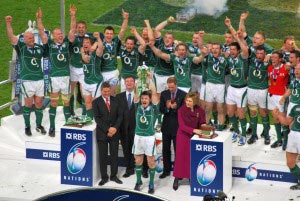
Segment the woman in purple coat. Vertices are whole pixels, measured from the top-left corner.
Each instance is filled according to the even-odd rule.
[[[176,190],[178,189],[178,185],[179,179],[186,178],[190,179],[190,140],[194,134],[200,135],[203,132],[199,129],[201,125],[206,123],[205,115],[205,111],[199,106],[199,98],[198,94],[194,93],[188,93],[185,99],[185,103],[178,111],[178,123],[179,125],[176,138],[176,144],[177,142],[176,150],[174,170],[173,176],[175,177],[173,185],[173,189]]]

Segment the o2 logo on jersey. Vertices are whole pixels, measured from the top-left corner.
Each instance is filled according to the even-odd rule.
[[[245,177],[248,181],[252,181],[256,179],[257,177],[258,172],[256,167],[254,167],[255,162],[254,164],[253,162],[253,164],[249,165],[247,169],[246,168]]]
[[[207,186],[213,182],[216,176],[217,170],[215,163],[211,160],[208,159],[217,155],[215,154],[210,154],[206,156],[202,158],[203,159],[199,162],[197,170],[197,177],[198,183],[202,186]]]
[[[82,171],[85,166],[86,162],[86,154],[82,148],[78,148],[81,146],[87,143],[83,142],[82,142],[74,145],[69,151],[67,158],[67,165],[68,171],[72,174],[77,174]]]
[[[156,171],[157,173],[161,173],[163,170],[163,157],[162,156],[158,156],[155,161],[156,167]]]

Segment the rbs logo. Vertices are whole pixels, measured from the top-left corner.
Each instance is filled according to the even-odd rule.
[[[196,144],[196,151],[212,152],[217,152],[217,150],[216,146],[208,145]]]
[[[68,133],[67,131],[66,135],[66,139],[71,140],[86,141],[86,134],[74,133]]]

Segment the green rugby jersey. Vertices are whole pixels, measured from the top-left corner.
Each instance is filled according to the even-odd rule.
[[[155,105],[151,103],[147,108],[143,108],[141,104],[139,103],[135,103],[136,109],[136,123],[135,134],[141,136],[151,136],[155,135],[155,130],[154,125],[155,127],[155,121],[157,116],[159,112],[159,104]]]
[[[42,46],[38,44],[34,44],[34,47],[30,48],[24,43],[23,38],[19,38],[17,45],[13,46],[17,53],[20,64],[21,71],[20,74],[20,78],[23,80],[28,80],[33,81],[42,80],[44,79],[44,75],[42,67],[41,62],[42,57],[46,55],[46,50],[45,52],[44,46]]]
[[[82,46],[82,42],[84,37],[89,37],[93,39],[94,42],[95,40],[95,38],[94,38],[92,33],[87,33],[83,36],[80,36],[76,34],[75,40],[73,42],[70,46],[70,64],[74,67],[78,68],[82,68],[82,58],[80,50]]]
[[[113,71],[117,69],[117,59],[118,53],[120,49],[121,45],[121,42],[117,35],[116,38],[115,36],[110,44],[108,43],[104,40],[103,42],[104,48],[104,52],[102,57],[101,70],[103,72],[108,72]]]
[[[294,119],[291,130],[293,131],[300,132],[300,105],[297,105],[293,107],[288,115],[288,116],[293,118]]]
[[[291,90],[290,103],[297,104],[297,105],[300,104],[300,80],[296,79],[292,79],[290,84],[288,88]]]
[[[166,76],[174,75],[174,70],[172,62],[168,61],[168,62],[162,59],[157,57],[157,65],[155,69],[155,73],[159,75]],[[166,47],[164,44],[163,38],[158,38],[160,39],[156,39],[156,41],[155,46],[163,52],[167,54],[169,54],[173,53],[175,49],[175,47],[174,43],[172,47]]]
[[[228,63],[226,59],[223,55],[221,55],[217,58],[214,58],[212,54],[211,53],[206,56],[207,58],[206,62],[207,68],[206,66],[207,73],[206,78],[206,82],[208,82],[216,84],[225,84],[225,74],[226,70],[228,67]]]
[[[248,67],[248,59],[243,59],[241,55],[238,55],[238,57],[234,59],[230,56],[227,58],[229,66],[230,75],[229,84],[234,87],[246,86],[247,85]]]
[[[157,65],[157,60],[156,56],[153,52],[149,45],[147,43],[144,53],[143,53],[141,58],[143,59],[141,60],[145,62],[145,66],[146,65],[149,67],[156,67]],[[138,41],[137,44],[138,47],[140,45]]]
[[[248,37],[245,39],[249,47],[249,57],[254,58],[256,57],[256,46],[255,48],[252,44],[252,39],[249,37]],[[274,48],[269,45],[265,43],[263,45],[266,51],[266,54],[271,54],[274,50]]]
[[[56,44],[53,40],[49,38],[47,43],[46,46],[48,49],[49,54],[48,55],[50,62],[51,62],[50,77],[57,77],[66,76],[70,76],[69,59],[70,58],[69,51],[69,43],[70,43],[67,37],[65,37],[63,43],[61,44]]]
[[[189,43],[186,43],[188,47],[188,51],[192,54],[196,56],[199,56],[201,53],[200,49],[198,47],[194,46],[195,45],[191,42],[187,42]],[[191,74],[196,75],[202,75],[202,67],[201,63],[198,64],[192,63],[191,68]]]
[[[177,86],[180,87],[190,88],[191,86],[191,73],[190,71],[192,63],[193,57],[189,56],[185,57],[184,59],[180,59],[180,57],[176,56],[172,53],[170,55],[170,60],[172,61],[174,68],[175,76],[177,79]]]
[[[101,64],[102,58],[97,56],[95,50],[93,53],[89,55],[90,57],[90,62],[88,63],[83,63],[84,79],[85,83],[88,84],[97,84],[102,82],[103,80],[103,76],[102,76],[100,68]]]
[[[252,89],[268,89],[269,85],[268,84],[268,67],[270,64],[271,63],[259,62],[256,58],[252,58],[250,61],[249,67],[248,78],[248,87]]]
[[[140,63],[140,59],[141,55],[138,51],[137,47],[133,49],[132,52],[128,52],[126,49],[126,47],[122,47],[119,56],[120,54],[121,62],[122,62],[121,77],[124,79],[129,76],[133,76],[136,80],[137,78],[137,67],[138,67]]]

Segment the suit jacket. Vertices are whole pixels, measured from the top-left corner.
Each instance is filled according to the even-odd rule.
[[[120,107],[116,98],[112,96],[110,96],[110,111],[108,110],[105,102],[102,96],[100,96],[93,101],[92,105],[94,118],[97,124],[96,131],[97,140],[106,140],[108,139],[107,135],[109,127],[113,127],[117,129],[117,133],[112,137],[113,141],[114,139],[118,140],[119,138],[119,128],[121,124],[122,120],[122,112]]]
[[[185,92],[177,88],[177,92],[176,94],[175,101],[177,105],[177,109],[168,109],[166,106],[166,102],[169,100],[171,100],[171,92],[168,90],[166,90],[161,93],[160,102],[160,111],[163,115],[164,113],[161,131],[164,133],[165,132],[170,132],[173,134],[172,135],[176,136],[177,131],[178,127],[178,120],[177,111],[184,103],[184,101],[186,94]]]
[[[133,101],[133,95],[132,98],[132,103],[130,108],[128,108],[127,98],[126,93],[126,91],[119,93],[116,97],[118,101],[120,108],[122,108],[122,116],[123,118],[122,123],[120,128],[120,132],[121,136],[126,136],[129,134],[130,134],[134,135],[135,127],[136,126],[135,113],[136,113],[135,108]]]

